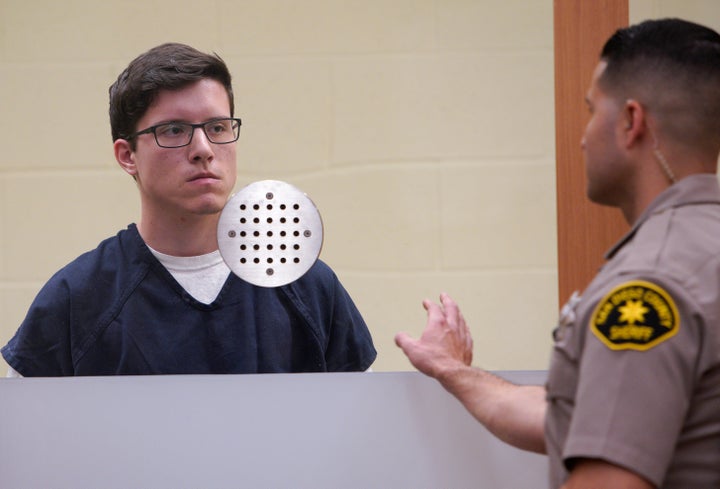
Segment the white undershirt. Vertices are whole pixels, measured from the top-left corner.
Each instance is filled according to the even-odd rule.
[[[166,255],[148,247],[153,254],[183,288],[193,297],[201,303],[210,304],[216,299],[230,273],[230,269],[223,260],[218,250],[204,255],[185,257]]]

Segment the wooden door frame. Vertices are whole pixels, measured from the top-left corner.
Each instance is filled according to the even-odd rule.
[[[574,290],[582,290],[596,273],[608,248],[629,229],[619,210],[596,205],[587,200],[583,158],[580,142],[588,116],[584,98],[601,49],[605,41],[617,28],[627,26],[629,21],[629,11],[628,0],[554,0],[554,31],[556,162],[559,303],[563,304]]]

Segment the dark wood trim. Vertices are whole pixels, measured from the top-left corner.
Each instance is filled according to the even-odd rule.
[[[556,126],[557,206],[558,241],[558,274],[559,300],[562,305],[574,290],[582,290],[596,273],[603,260],[604,253],[628,228],[619,210],[596,205],[587,200],[583,157],[580,142],[588,116],[584,98],[602,46],[606,40],[617,28],[627,26],[629,21],[628,0],[554,0],[555,104]]]

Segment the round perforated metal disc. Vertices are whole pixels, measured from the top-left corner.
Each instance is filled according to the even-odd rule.
[[[307,195],[288,183],[274,180],[266,180],[253,183],[243,188],[230,198],[221,214],[218,227],[218,242],[221,255],[228,266],[238,277],[252,284],[265,287],[276,287],[295,281],[308,271],[318,258],[323,243],[323,227],[319,211]]]

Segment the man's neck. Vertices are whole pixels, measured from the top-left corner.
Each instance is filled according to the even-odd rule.
[[[159,219],[144,215],[138,224],[138,231],[147,245],[163,254],[175,256],[198,256],[218,250],[216,231],[220,213],[209,215],[177,217]]]
[[[673,150],[671,146],[663,151],[658,155],[654,149],[648,149],[644,159],[642,168],[637,174],[636,184],[625,204],[621,209],[627,222],[632,226],[649,205],[663,192],[672,185],[689,176],[698,174],[715,173],[717,157],[699,152],[692,152],[692,148],[682,148],[682,150]]]

